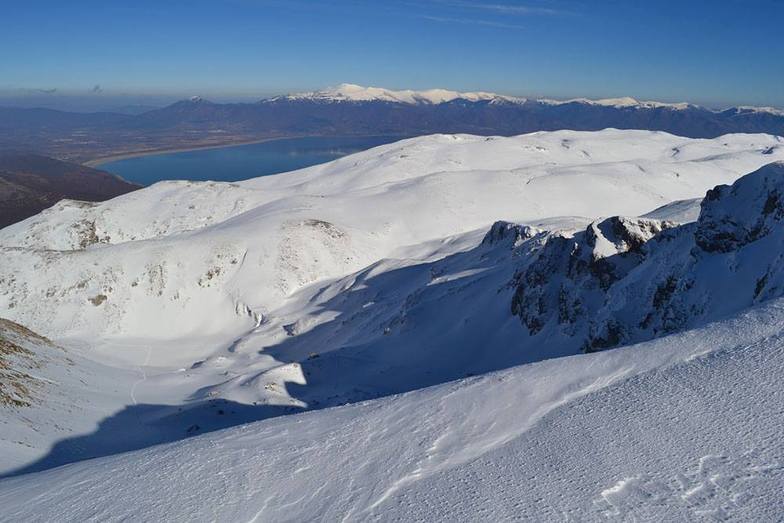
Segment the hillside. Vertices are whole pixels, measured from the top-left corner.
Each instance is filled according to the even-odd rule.
[[[31,472],[78,460],[145,447],[243,423],[412,391],[460,378],[595,349],[638,342],[712,321],[778,295],[775,238],[705,255],[695,264],[688,254],[699,247],[694,242],[699,198],[716,185],[733,183],[743,175],[784,158],[779,138],[765,135],[730,135],[712,140],[696,140],[655,132],[610,130],[594,133],[564,131],[507,138],[439,135],[409,139],[299,171],[235,183],[163,182],[90,207],[67,201],[1,231],[0,307],[5,316],[55,340],[74,354],[106,369],[100,374],[114,377],[111,399],[77,418],[57,422],[70,436],[46,429],[20,438],[28,450],[24,460],[9,455],[0,462],[2,472]],[[754,213],[767,206],[764,183],[745,188],[750,228],[756,230]],[[725,260],[736,260],[732,301],[713,284],[729,277]],[[649,321],[643,315],[656,295],[657,306]],[[722,223],[721,212],[710,212],[704,219]],[[747,265],[750,256],[771,266]],[[627,294],[626,287],[644,289],[639,295]]]
[[[236,183],[163,182],[92,207],[63,202],[37,216],[5,229],[0,237],[8,271],[16,270],[16,278],[0,281],[0,303],[12,308],[9,317],[51,336],[195,337],[212,344],[211,335],[233,340],[284,303],[292,293],[315,281],[344,276],[387,257],[399,257],[401,248],[481,229],[500,219],[537,225],[541,220],[565,216],[639,215],[672,201],[698,197],[717,184],[730,183],[742,175],[784,156],[779,138],[762,135],[734,135],[712,140],[691,140],[661,133],[609,131],[597,133],[562,132],[533,134],[512,138],[438,135],[401,141],[308,169]],[[48,269],[44,274],[28,272],[44,264]]]
[[[83,205],[108,199],[138,189],[138,185],[127,182],[107,172],[34,154],[8,154],[0,154],[0,228],[32,216],[64,199],[84,201]]]
[[[779,299],[739,317],[633,347],[542,362],[378,400],[256,423],[141,451],[79,463],[41,473],[0,481],[0,512],[10,520],[120,521],[131,519],[163,519],[181,521],[271,521],[322,518],[355,521],[374,519],[568,519],[579,521],[775,521],[783,509],[780,492],[784,479],[781,438],[782,304]]]
[[[55,441],[94,431],[96,421],[110,416],[127,401],[126,388],[137,379],[137,373],[99,364],[83,356],[80,350],[62,348],[50,340],[14,322],[0,318],[0,427],[0,467],[4,470],[23,466],[37,459],[43,449],[48,449]],[[70,448],[69,456],[78,456],[84,449]]]

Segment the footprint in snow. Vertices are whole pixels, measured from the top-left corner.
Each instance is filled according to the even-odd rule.
[[[702,456],[694,466],[669,478],[658,479],[644,473],[626,477],[600,492],[599,497],[593,501],[594,507],[606,518],[612,520],[632,520],[657,513],[656,507],[667,508],[679,507],[700,519],[723,521],[734,518],[733,514],[753,497],[752,491],[775,475],[781,476],[784,471],[784,467],[777,463],[764,463],[752,452],[734,458],[718,455]]]

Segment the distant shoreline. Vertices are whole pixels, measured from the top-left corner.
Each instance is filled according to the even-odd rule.
[[[295,138],[301,138],[314,135],[301,136],[294,135],[286,136],[272,137],[215,144],[155,149],[148,149],[115,154],[104,156],[83,162],[80,164],[87,167],[96,168],[107,163],[127,159],[154,155],[165,154],[222,148],[229,147],[255,144]]]
[[[199,145],[181,147],[154,149],[150,149],[114,154],[97,158],[80,163],[87,167],[98,168],[102,165],[116,161],[127,159],[161,154],[165,154],[232,147],[237,146],[248,145],[289,139],[308,138],[346,138],[351,137],[360,138],[383,137],[392,137],[400,139],[410,138],[412,135],[404,134],[381,134],[359,135],[329,135],[308,134],[304,135],[291,135],[263,138],[233,142],[229,142],[221,144]]]

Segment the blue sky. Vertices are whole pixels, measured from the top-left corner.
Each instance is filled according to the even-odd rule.
[[[39,90],[53,90],[56,95],[106,96],[124,93],[173,96],[199,94],[221,98],[255,97],[289,91],[308,90],[346,82],[397,88],[444,87],[461,90],[487,90],[516,95],[609,97],[627,95],[643,99],[689,101],[717,106],[741,103],[784,106],[784,0],[653,1],[503,0],[339,0],[332,2],[293,0],[54,1],[6,0],[0,18],[0,91],[47,95]]]

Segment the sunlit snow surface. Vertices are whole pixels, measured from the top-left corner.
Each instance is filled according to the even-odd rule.
[[[781,327],[784,316],[778,299],[739,313],[752,299],[757,251],[773,260],[781,248],[780,231],[736,257],[723,253],[691,265],[692,226],[629,282],[642,285],[669,266],[727,279],[734,285],[698,281],[695,302],[714,295],[723,298],[691,330],[627,348],[587,355],[559,330],[532,336],[510,309],[517,269],[553,234],[574,235],[604,216],[644,216],[679,223],[695,222],[704,192],[784,158],[782,138],[765,135],[730,135],[711,140],[692,140],[657,132],[608,130],[594,133],[563,131],[508,138],[438,135],[405,140],[300,171],[235,183],[166,182],[99,204],[65,202],[0,232],[0,314],[52,338],[78,366],[66,376],[56,363],[41,366],[39,401],[24,411],[0,411],[0,472],[17,476],[0,480],[0,520],[200,520],[415,519],[652,520],[717,519],[776,520],[781,511]],[[525,238],[487,235],[496,220],[529,224]],[[764,292],[776,297],[779,263],[772,263]],[[620,288],[618,308],[635,311],[635,293]],[[56,407],[65,397],[79,408],[69,413]],[[597,255],[610,256],[614,248],[597,240]]]
[[[781,436],[782,392],[779,379],[784,368],[784,342],[780,335],[784,314],[780,301],[733,320],[638,346],[542,362],[389,398],[261,422],[142,451],[94,460],[0,482],[0,505],[8,520],[272,521],[322,519],[489,520],[508,519],[598,521],[725,520],[776,521],[784,509],[780,494],[784,479]]]

